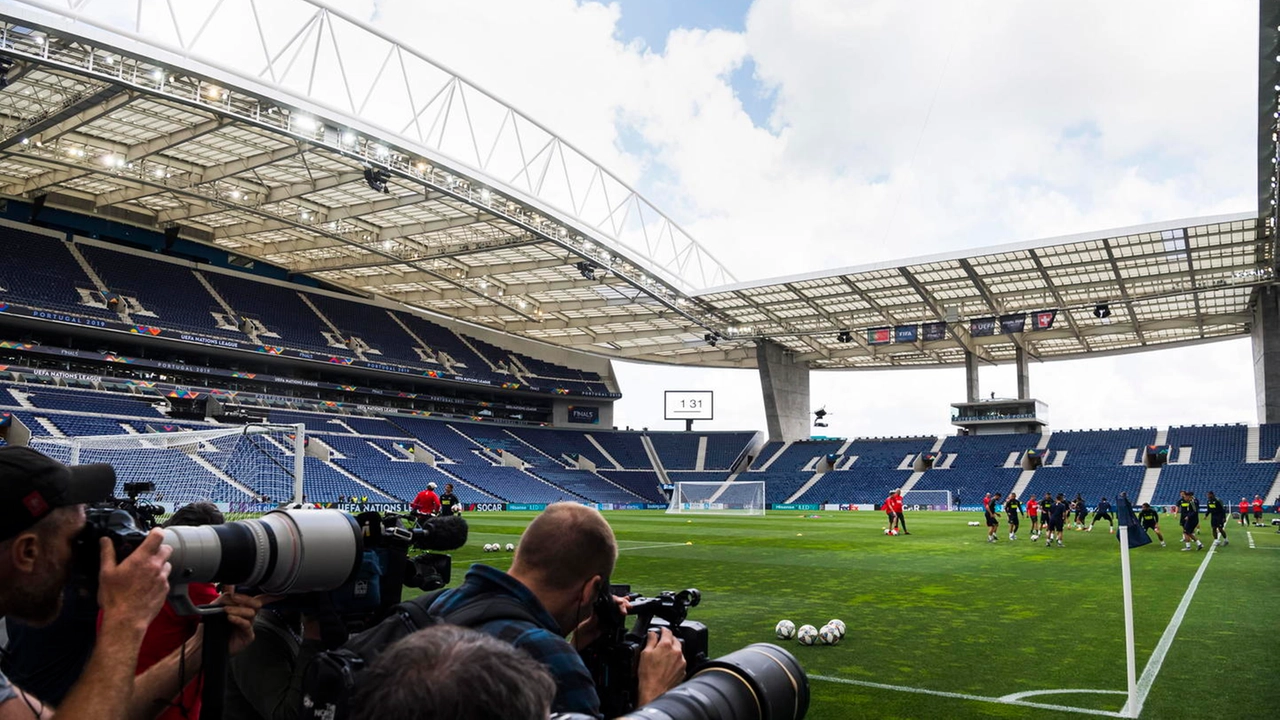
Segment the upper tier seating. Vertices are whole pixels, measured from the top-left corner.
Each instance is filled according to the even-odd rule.
[[[279,344],[299,349],[343,356],[351,356],[351,352],[343,348],[330,347],[321,333],[328,329],[316,314],[302,299],[297,290],[240,276],[209,272],[203,274],[219,294],[237,313],[255,317],[269,330],[280,336]],[[263,338],[263,342],[272,342],[271,338]]]
[[[247,342],[249,338],[239,331],[225,330],[218,327],[212,314],[225,312],[191,270],[168,262],[88,245],[79,245],[80,251],[110,291],[135,298],[148,311],[156,313],[157,318],[138,316],[133,319],[140,324],[162,325],[171,328]]]
[[[733,465],[743,454],[754,437],[756,433],[744,432],[728,432],[726,433],[706,433],[707,445],[704,463],[704,470],[729,470]]]
[[[587,439],[586,434],[580,431],[522,427],[509,427],[508,431],[526,443],[538,448],[554,458],[559,458],[563,455],[578,455],[587,459],[596,465],[598,470],[614,468],[613,464],[605,460],[597,448]]]
[[[696,470],[697,453],[700,442],[700,435],[689,432],[652,432],[648,436],[664,468],[669,471],[676,470]]]
[[[751,463],[750,470],[759,470],[775,455],[784,447],[785,443],[778,441],[769,441],[759,451],[757,455]]]
[[[375,306],[313,293],[304,293],[311,301],[339,330],[344,341],[355,335],[380,353],[369,357],[413,366],[439,369],[439,365],[424,362],[415,351],[417,344],[407,332],[393,320],[387,310]]]
[[[117,320],[117,314],[105,308],[98,308],[81,305],[77,287],[94,290],[94,285],[76,261],[63,241],[41,234],[0,226],[0,253],[5,258],[0,264],[0,301],[31,307],[59,311],[89,317]]]
[[[646,470],[654,469],[645,450],[639,433],[621,431],[599,431],[591,433],[592,437],[623,469]]]

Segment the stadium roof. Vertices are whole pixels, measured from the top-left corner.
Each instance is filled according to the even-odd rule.
[[[1011,360],[1017,345],[1036,358],[1053,359],[1219,339],[1249,332],[1251,290],[1274,281],[1272,244],[1258,239],[1256,216],[1210,218],[904,262],[742,284],[655,206],[569,143],[450,70],[318,1],[300,0],[158,3],[86,1],[69,6],[38,0],[16,0],[0,16],[0,193],[156,229],[179,228],[180,235],[364,294],[373,294],[512,334],[609,356],[668,363],[753,367],[757,336],[777,341],[815,368],[870,368],[960,364],[967,349],[992,362]],[[1048,309],[1060,310],[1050,330],[972,337],[971,320]],[[868,330],[950,320],[945,339],[873,345]],[[1108,304],[1110,318],[1093,317],[1097,304]]]

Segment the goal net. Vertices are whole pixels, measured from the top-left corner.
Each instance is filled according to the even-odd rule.
[[[932,510],[947,511],[956,510],[951,492],[947,490],[911,490],[903,495],[903,504],[905,510]]]
[[[305,429],[300,425],[248,425],[242,427],[119,435],[66,437],[32,437],[29,444],[32,448],[67,464],[107,463],[113,466],[117,481],[114,493],[116,497],[126,497],[125,484],[151,482],[156,490],[147,493],[147,498],[171,510],[194,501],[209,501],[234,505],[278,504],[301,499]]]
[[[726,482],[677,482],[666,512],[674,514],[701,514],[761,516],[765,514],[765,489],[763,481],[742,481]]]

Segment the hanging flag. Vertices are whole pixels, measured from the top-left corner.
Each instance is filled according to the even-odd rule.
[[[896,343],[915,343],[918,337],[919,327],[916,325],[906,325],[904,326],[896,326],[894,329],[894,338]]]
[[[882,327],[867,330],[867,339],[869,344],[874,345],[889,344],[892,339],[892,330],[888,327]]]
[[[970,324],[970,332],[973,337],[991,336],[996,334],[997,322],[996,318],[992,317],[982,318],[972,320]]]
[[[1129,548],[1132,549],[1152,542],[1150,536],[1141,527],[1135,514],[1131,503],[1125,494],[1121,492],[1121,496],[1117,500],[1117,521],[1121,532],[1127,532]],[[1119,533],[1116,538],[1119,539]]]
[[[1016,314],[1004,315],[1000,317],[1000,325],[1003,334],[1023,333],[1026,320],[1026,313]]]
[[[1058,310],[1052,310],[1040,311],[1033,313],[1033,324],[1032,329],[1036,331],[1043,330],[1047,330],[1052,329]]]
[[[924,341],[933,341],[946,339],[946,322],[933,322],[931,323],[924,323],[922,327],[922,336]]]

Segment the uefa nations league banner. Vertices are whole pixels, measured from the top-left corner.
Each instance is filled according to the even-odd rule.
[[[600,420],[600,410],[599,406],[579,406],[568,406],[568,420],[570,423],[583,424],[599,424]]]

